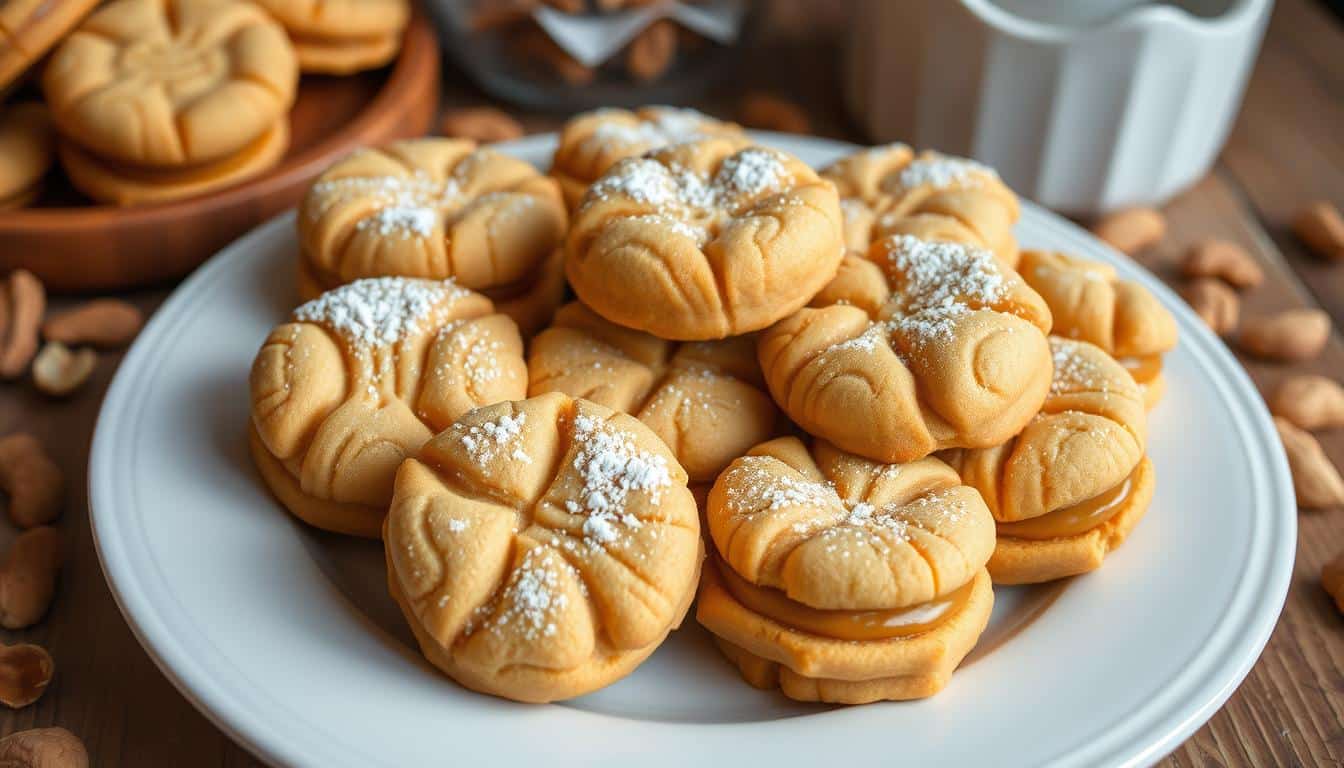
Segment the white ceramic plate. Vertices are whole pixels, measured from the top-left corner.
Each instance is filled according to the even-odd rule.
[[[1286,463],[1262,401],[1232,356],[1162,284],[1061,218],[1025,204],[1018,235],[1025,246],[1054,248],[1115,263],[1123,275],[1148,285],[1176,315],[1182,343],[1167,359],[1169,390],[1152,419],[1149,448],[1158,472],[1157,492],[1147,518],[1099,572],[1054,587],[998,589],[991,627],[945,691],[927,701],[838,708],[800,705],[745,685],[691,620],[628,679],[581,699],[548,707],[519,705],[462,690],[423,663],[385,589],[381,546],[316,532],[296,522],[271,499],[251,466],[246,445],[248,367],[263,337],[293,307],[293,215],[279,217],[229,246],[180,286],[139,337],[111,386],[96,430],[90,469],[91,517],[104,570],[127,621],[166,675],[213,721],[260,757],[278,764],[336,766],[639,764],[647,768],[736,761],[783,766],[829,760],[881,764],[1110,766],[1150,763],[1180,743],[1218,709],[1248,672],[1271,632],[1285,597],[1295,550],[1295,506]],[[839,143],[764,134],[757,138],[819,165],[853,148]],[[502,148],[544,166],[554,139],[537,136]]]

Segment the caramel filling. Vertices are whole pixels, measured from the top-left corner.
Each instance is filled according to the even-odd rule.
[[[1032,540],[1041,540],[1074,536],[1092,529],[1106,522],[1119,512],[1132,495],[1134,472],[1124,480],[1105,492],[1077,504],[1030,519],[1008,523],[997,523],[998,536]]]
[[[1151,382],[1162,373],[1162,355],[1155,355],[1123,357],[1118,360],[1139,384],[1146,384]]]
[[[924,603],[892,610],[853,611],[816,609],[794,601],[778,590],[756,586],[747,582],[722,563],[716,563],[730,594],[745,607],[782,625],[819,636],[848,641],[874,641],[908,637],[930,631],[961,609],[970,600],[974,580],[948,594]]]

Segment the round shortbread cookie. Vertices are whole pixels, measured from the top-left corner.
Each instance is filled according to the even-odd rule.
[[[636,419],[589,402],[556,393],[477,409],[434,438],[400,468],[384,535],[390,588],[428,660],[457,682],[471,689],[521,701],[543,702],[580,696],[621,679],[652,653],[684,616],[693,598],[702,556],[697,515],[685,474],[662,442]]]
[[[465,287],[495,294],[495,289],[515,292],[537,279],[565,233],[567,215],[556,183],[527,163],[466,140],[431,138],[392,143],[384,148],[359,150],[336,163],[321,175],[306,194],[297,218],[302,258],[316,284],[326,288],[363,277],[390,275],[441,279],[451,277]]]
[[[281,123],[294,100],[298,73],[294,51],[282,27],[254,4],[229,0],[115,0],[96,11],[55,50],[43,74],[43,90],[60,134],[106,161],[129,165],[174,168],[211,162],[239,153]]]
[[[1001,444],[1021,430],[1039,411],[1050,387],[1049,312],[1041,298],[987,250],[955,243],[927,242],[904,234],[878,240],[864,257],[847,256],[838,277],[813,301],[831,306],[804,308],[762,333],[757,353],[774,401],[804,430],[849,451],[881,461],[906,462],[947,447],[988,447]]]
[[[593,311],[618,324],[675,340],[711,340],[760,330],[806,305],[834,276],[843,254],[840,214],[834,187],[797,159],[776,150],[749,146],[738,140],[712,139],[676,145],[618,162],[587,191],[566,242],[566,271],[573,290]]]
[[[254,142],[234,155],[198,165],[163,169],[130,166],[106,161],[89,153],[70,141],[62,140],[58,146],[61,163],[72,184],[81,192],[96,201],[125,206],[164,202],[191,197],[231,186],[256,176],[275,166],[283,157],[288,147],[289,133],[287,121],[281,120]]]
[[[837,184],[845,216],[846,242],[851,251],[866,251],[872,241],[894,234],[912,235],[925,240],[958,242],[989,249],[1005,264],[1014,268],[1018,262],[1018,246],[1012,230],[1021,213],[1017,197],[999,178],[995,170],[970,160],[927,151],[917,155],[905,144],[892,144],[863,150],[840,160],[822,171],[821,175]]]
[[[694,483],[709,483],[734,459],[778,432],[779,414],[765,389],[754,355],[754,338],[740,337],[714,342],[674,343],[609,323],[576,301],[560,309],[552,326],[534,337],[529,347],[529,394],[533,396],[554,391],[581,397],[636,416],[667,444]]]
[[[377,538],[391,497],[394,476],[401,461],[470,408],[526,395],[526,373],[521,339],[512,320],[494,312],[490,300],[448,282],[379,277],[350,283],[296,309],[288,321],[271,331],[253,362],[250,378],[252,450],[263,476],[289,511],[312,525],[343,533]]]
[[[43,105],[35,103],[18,103],[11,105],[0,105],[0,210],[22,207],[32,201],[40,190],[43,179],[51,167],[54,157],[54,135],[49,115]]]
[[[719,121],[695,110],[660,106],[648,106],[634,111],[606,108],[583,113],[572,118],[562,128],[550,172],[559,182],[570,210],[577,208],[589,186],[619,161],[670,145],[712,137],[745,138],[742,129],[734,124]]]

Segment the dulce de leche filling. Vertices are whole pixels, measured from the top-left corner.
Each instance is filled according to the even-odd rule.
[[[816,609],[794,601],[779,590],[757,586],[746,582],[728,566],[715,560],[728,592],[743,606],[782,625],[815,635],[847,641],[874,641],[908,637],[932,630],[963,607],[971,596],[973,581],[946,595],[927,602],[892,610],[849,611]]]
[[[1162,356],[1158,354],[1151,355],[1122,357],[1117,360],[1122,364],[1138,384],[1146,384],[1151,382],[1159,376],[1162,370]]]
[[[1134,472],[1119,484],[1098,495],[1072,506],[1063,508],[1034,518],[1014,522],[997,524],[997,532],[1000,537],[1039,540],[1067,537],[1081,534],[1106,522],[1121,510],[1132,494]]]

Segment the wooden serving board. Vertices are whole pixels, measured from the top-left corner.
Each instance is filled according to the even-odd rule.
[[[196,197],[167,203],[123,208],[89,203],[68,187],[57,168],[49,175],[47,192],[35,207],[0,213],[0,275],[14,268],[26,268],[42,279],[51,292],[105,291],[165,282],[180,277],[244,232],[299,201],[309,182],[336,159],[359,146],[427,133],[437,109],[440,55],[433,23],[420,12],[412,16],[399,57],[389,68],[345,77],[304,76],[290,116],[291,145],[280,165],[245,183]]]

